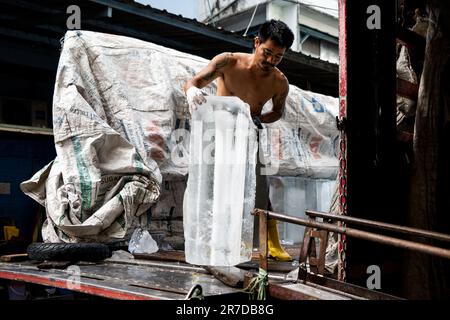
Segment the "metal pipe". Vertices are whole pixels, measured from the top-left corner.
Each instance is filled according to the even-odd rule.
[[[259,3],[257,3],[253,12],[252,16],[248,25],[243,35],[245,38],[247,35],[247,33],[253,21],[254,17],[259,5]]]
[[[267,213],[268,212],[264,211],[259,214],[259,234],[260,240],[259,238],[260,247],[259,251],[260,261],[259,265],[261,269],[266,270],[268,270],[268,260],[267,262],[268,254],[268,245],[267,240],[268,242],[267,225]]]
[[[340,234],[344,234],[347,236],[361,239],[405,249],[412,250],[449,259],[450,259],[450,250],[425,244],[415,242],[396,238],[377,234],[346,227],[340,227],[332,224],[313,221],[264,210],[255,208],[252,214],[261,214],[259,213],[267,214],[267,217],[270,218],[282,221],[324,230],[335,232]]]
[[[348,223],[355,223],[353,224],[368,226],[384,230],[394,231],[410,235],[418,236],[426,238],[450,242],[450,235],[432,231],[423,230],[416,228],[400,226],[393,224],[387,223],[364,219],[346,216],[327,213],[314,211],[310,210],[306,210],[306,214],[310,217],[317,217],[324,218],[341,221]]]

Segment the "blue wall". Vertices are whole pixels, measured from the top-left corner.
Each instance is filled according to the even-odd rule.
[[[28,134],[4,132],[0,132],[0,183],[10,183],[10,194],[0,194],[0,217],[6,217],[14,219],[17,227],[20,229],[20,234],[25,237],[31,239],[33,226],[36,220],[38,210],[40,205],[29,197],[24,194],[20,189],[20,183],[28,179],[45,165],[55,158],[56,154],[53,140],[53,136],[36,135]]]

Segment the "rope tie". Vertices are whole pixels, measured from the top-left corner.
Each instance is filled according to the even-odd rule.
[[[257,276],[253,278],[252,279],[249,284],[244,290],[244,292],[248,293],[249,295],[250,300],[262,300],[266,300],[266,288],[268,284],[268,272],[263,269],[259,268],[259,271]]]

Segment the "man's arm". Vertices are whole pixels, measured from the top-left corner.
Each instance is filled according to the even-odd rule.
[[[283,75],[283,79],[280,91],[272,99],[272,110],[261,115],[260,118],[261,122],[266,123],[271,123],[276,121],[280,119],[282,115],[285,104],[289,91],[289,84],[286,78]]]
[[[232,53],[223,53],[214,57],[207,66],[203,69],[186,83],[184,87],[185,93],[190,87],[194,86],[198,88],[202,88],[206,86],[219,76],[223,76],[223,72],[231,65],[235,62],[235,58],[234,58]]]

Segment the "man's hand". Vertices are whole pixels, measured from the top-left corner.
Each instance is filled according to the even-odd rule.
[[[207,95],[205,91],[198,88],[194,86],[191,86],[186,92],[186,94],[189,106],[190,112],[192,115],[192,112],[198,108],[198,106],[205,102],[206,102],[206,100],[205,96]]]

